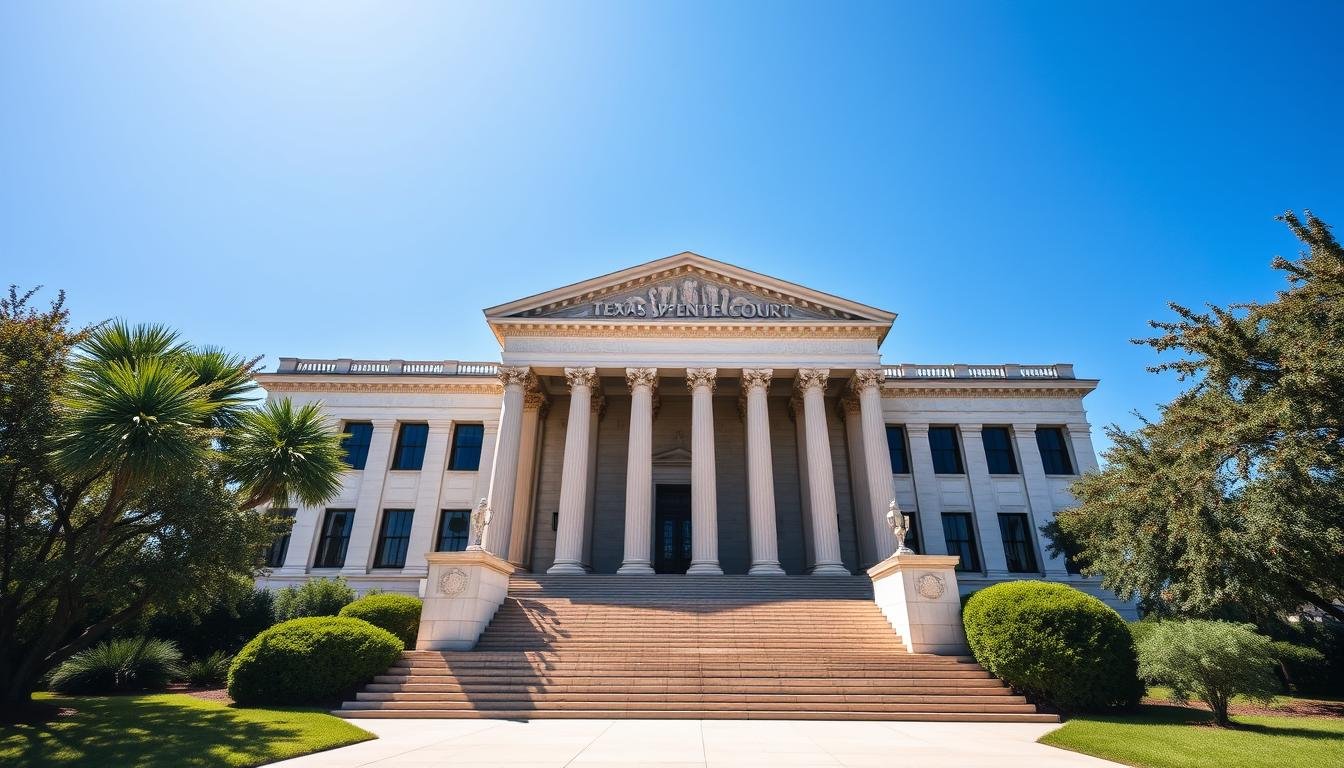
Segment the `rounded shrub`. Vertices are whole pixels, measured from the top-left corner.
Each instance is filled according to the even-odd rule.
[[[341,608],[355,600],[355,592],[341,576],[330,580],[324,578],[310,579],[300,586],[292,586],[279,591],[274,600],[275,622],[281,622],[297,618],[338,615]]]
[[[359,619],[344,617],[312,617],[286,621],[261,632],[236,655],[228,673],[228,693],[236,702],[243,705],[320,703],[333,701],[352,689],[388,668],[404,649],[402,642],[393,634]]]
[[[1136,706],[1144,690],[1138,677],[1136,650],[1129,628],[1117,612],[1098,599],[1066,585],[1035,581],[1017,581],[997,584],[973,593],[962,610],[968,643],[975,658],[984,668],[1039,704],[1049,705],[1063,712],[1071,712]]]
[[[361,598],[345,606],[340,610],[339,615],[363,620],[392,633],[398,637],[407,648],[413,648],[418,634],[422,603],[419,599],[408,595],[395,593],[378,593]]]

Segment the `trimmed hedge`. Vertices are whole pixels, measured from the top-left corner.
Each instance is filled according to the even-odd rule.
[[[291,586],[281,590],[274,598],[274,618],[277,623],[297,618],[328,616],[336,616],[343,607],[356,599],[356,593],[340,576],[330,580],[323,578],[309,579],[300,586]]]
[[[324,703],[334,701],[355,687],[387,669],[404,649],[402,642],[393,634],[359,619],[344,617],[311,617],[286,621],[260,633],[237,654],[228,672],[228,693],[236,702],[243,705]]]
[[[419,599],[408,595],[395,593],[379,593],[361,598],[345,606],[340,610],[339,615],[363,620],[394,634],[402,641],[406,648],[413,648],[418,634],[422,603]]]
[[[1119,614],[1098,599],[1066,585],[1036,581],[1019,581],[996,584],[972,594],[964,606],[963,619],[969,645],[977,661],[987,670],[1039,704],[1049,705],[1064,713],[1136,706],[1145,690],[1137,675],[1136,648],[1128,627]]]

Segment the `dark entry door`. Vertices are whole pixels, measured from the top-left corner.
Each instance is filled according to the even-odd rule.
[[[655,512],[656,520],[654,569],[656,573],[671,573],[682,574],[687,572],[692,557],[691,522],[691,489],[689,485],[674,485],[658,484],[656,488],[656,499]]]

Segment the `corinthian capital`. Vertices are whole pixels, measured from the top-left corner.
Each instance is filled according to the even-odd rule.
[[[766,368],[764,369],[743,369],[741,377],[742,387],[745,392],[758,387],[768,390],[773,376],[773,369]]]
[[[829,369],[819,369],[799,369],[795,379],[795,386],[800,392],[805,393],[815,388],[823,392],[828,382],[830,373]]]
[[[581,367],[579,368],[565,368],[564,371],[570,389],[581,386],[592,388],[596,386],[598,379],[595,367]]]
[[[658,379],[658,370],[655,368],[626,368],[626,377],[628,385],[632,391],[636,388],[642,386],[652,388],[656,387]]]
[[[855,392],[861,392],[870,388],[880,387],[885,380],[885,374],[883,370],[879,368],[877,369],[859,369],[855,371],[853,379],[851,381],[851,386]]]
[[[510,367],[500,366],[497,374],[501,382],[506,388],[509,386],[520,386],[526,389],[531,388],[534,381],[534,377],[528,367]]]
[[[687,387],[692,391],[701,386],[708,386],[712,392],[716,388],[717,372],[717,368],[693,368],[687,369],[686,376]]]

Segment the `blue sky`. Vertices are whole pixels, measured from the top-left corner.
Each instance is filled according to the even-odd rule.
[[[1344,224],[1343,3],[600,3],[81,3],[14,0],[0,5],[0,253],[8,282],[66,289],[77,321],[119,316],[172,323],[189,338],[251,354],[315,356],[495,359],[498,351],[479,309],[686,249],[900,313],[883,353],[887,362],[1068,362],[1103,384],[1087,401],[1093,424],[1133,424],[1131,409],[1152,413],[1179,385],[1145,372],[1152,352],[1128,343],[1173,300],[1193,304],[1267,298],[1281,283],[1267,262],[1298,247],[1274,215],[1303,207]]]

